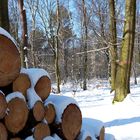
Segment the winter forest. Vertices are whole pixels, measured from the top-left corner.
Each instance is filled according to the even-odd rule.
[[[111,140],[140,140],[140,135],[136,130],[140,130],[140,113],[139,109],[140,89],[140,0],[0,0],[0,80],[0,93],[0,104],[7,104],[0,111],[0,140],[20,140],[24,139],[29,140]],[[6,43],[10,40],[19,53],[19,58],[12,65],[8,64],[14,57],[7,57],[6,53],[11,56],[10,51],[2,48],[13,45]],[[18,129],[18,121],[13,120],[9,113],[14,107],[15,114],[24,111],[22,119],[23,125]],[[14,65],[17,71],[9,72],[8,69]],[[15,94],[11,95],[12,92],[22,92],[19,95]],[[14,48],[11,52],[15,55],[17,55]],[[21,66],[17,66],[17,61],[20,61]],[[16,106],[19,101],[19,108]],[[17,126],[12,126],[16,122]],[[10,77],[7,73],[11,73]],[[59,104],[60,108],[57,107]],[[18,98],[21,100],[16,100]]]

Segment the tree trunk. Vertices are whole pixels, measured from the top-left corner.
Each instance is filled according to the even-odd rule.
[[[84,24],[83,22],[84,28],[84,57],[83,72],[83,90],[87,90],[87,42],[88,36],[87,21],[87,12],[85,4],[85,0],[82,0],[83,10],[83,17],[84,15],[83,19],[84,18],[83,20]]]
[[[119,61],[117,70],[116,79],[115,92],[114,101],[123,101],[125,97],[126,97],[129,92],[130,84],[130,80],[131,66],[133,54],[134,43],[135,33],[135,23],[136,5],[136,0],[126,0],[125,17],[126,21],[125,22],[124,28],[123,39],[121,51],[120,61]]]
[[[8,0],[0,0],[0,27],[1,27],[8,31],[9,33],[10,26],[9,21],[8,8]]]
[[[59,62],[59,36],[60,22],[60,13],[59,4],[59,0],[56,0],[57,4],[57,30],[56,39],[55,54],[55,71],[57,86],[57,93],[60,93],[60,77]]]
[[[27,26],[26,11],[24,7],[24,0],[18,0],[19,7],[21,19],[22,27],[22,41],[21,50],[21,54],[22,66],[26,68],[28,68],[27,51],[28,43],[28,39]]]
[[[116,66],[117,54],[117,44],[116,46],[117,42],[117,36],[116,23],[116,19],[115,8],[115,4],[114,0],[109,0],[110,16],[110,29],[111,45],[110,52],[110,56],[111,62],[110,60],[111,64],[111,91],[115,90],[115,84],[116,74],[117,66],[116,68],[117,64]]]

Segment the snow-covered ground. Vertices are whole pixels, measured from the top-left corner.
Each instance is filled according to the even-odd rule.
[[[140,127],[140,81],[138,78],[138,85],[134,85],[132,79],[131,86],[131,92],[123,102],[119,103],[112,104],[113,94],[110,94],[110,89],[109,84],[107,80],[98,80],[94,79],[88,83],[88,90],[84,91],[79,87],[81,86],[74,87],[70,84],[63,85],[61,88],[63,96],[64,95],[69,96],[74,98],[78,103],[82,112],[83,119],[84,118],[91,118],[93,119],[102,121],[104,123],[106,136],[105,140],[113,140],[113,137],[115,137],[115,140],[140,140],[140,131],[139,133]],[[72,89],[77,90],[74,96]]]

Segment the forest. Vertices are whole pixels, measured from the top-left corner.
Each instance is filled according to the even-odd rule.
[[[112,123],[110,119],[109,125],[101,116],[95,116],[106,123],[101,122],[99,126],[98,134],[85,133],[85,129],[81,124],[89,125],[81,115],[86,116],[85,109],[82,105],[89,101],[87,104],[89,107],[98,106],[106,107],[107,103],[106,98],[111,106],[119,102],[125,102],[131,98],[139,97],[138,89],[139,91],[140,61],[140,0],[0,0],[0,87],[0,104],[4,105],[0,111],[0,130],[5,131],[2,124],[8,129],[5,136],[12,140],[17,137],[24,139],[32,134],[34,138],[38,140],[43,139],[40,130],[47,129],[47,135],[58,134],[59,137],[65,140],[92,140],[93,138],[100,140],[109,140],[105,131],[105,127],[111,136],[110,140],[115,139],[115,134],[106,127],[111,127]],[[25,113],[17,122],[19,129],[14,126],[12,127],[13,120],[9,117],[7,109],[12,108],[12,105],[17,110],[22,108]],[[37,125],[43,121],[49,105],[52,106],[52,112],[56,115],[47,127]],[[10,94],[10,93],[20,91],[22,95]],[[64,94],[71,97],[65,97],[61,99],[59,96]],[[64,127],[69,127],[70,131],[65,131]],[[23,126],[19,127],[20,121],[22,119]],[[134,115],[134,121],[140,121]],[[71,120],[68,112],[72,112]],[[75,100],[80,104],[80,109],[75,101]],[[58,110],[57,103],[62,108]],[[52,92],[55,96],[56,100],[53,99]],[[37,131],[30,131],[35,127]],[[20,113],[15,111],[14,115]],[[0,132],[0,140],[1,140],[2,135]],[[93,106],[89,106],[92,101]],[[33,124],[29,123],[33,119]],[[121,138],[116,139],[120,140],[123,138],[119,135]],[[105,100],[105,106],[102,105]],[[7,48],[11,45],[11,49]],[[1,110],[5,112],[1,114]],[[97,130],[98,123],[95,129]],[[50,105],[51,100],[53,103]],[[57,125],[57,119],[59,120]],[[130,122],[125,121],[123,123]],[[18,102],[19,108],[17,107]],[[20,100],[15,99],[20,98]],[[24,98],[24,103],[22,102]],[[119,119],[114,116],[114,118]],[[100,98],[101,102],[99,103]]]
[[[80,83],[85,91],[87,88],[87,81],[94,78],[101,79],[109,79],[111,86],[111,92],[115,90],[116,95],[113,100],[119,101],[123,100],[130,91],[129,86],[130,76],[135,76],[135,83],[137,83],[136,77],[139,75],[140,52],[139,39],[140,22],[139,21],[140,18],[139,1],[135,2],[120,0],[100,0],[96,1],[92,0],[64,0],[31,0],[27,1],[19,0],[18,2],[14,0],[9,1],[1,1],[1,7],[2,11],[0,17],[0,25],[9,31],[15,38],[20,48],[20,52],[22,60],[22,67],[40,67],[48,70],[51,76],[52,81],[57,83],[56,93],[60,93],[60,84],[64,84],[68,81],[72,81],[74,83]]]

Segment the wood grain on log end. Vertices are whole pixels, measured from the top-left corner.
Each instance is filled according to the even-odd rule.
[[[21,92],[26,98],[26,93],[28,88],[30,88],[31,84],[30,80],[27,74],[21,73],[20,74],[13,83],[13,90],[14,92],[17,91]]]
[[[12,138],[9,140],[20,140],[22,139],[17,137],[16,138]]]
[[[48,124],[43,123],[39,123],[34,129],[34,131],[33,135],[35,139],[36,140],[44,140],[42,139],[48,136],[50,136],[50,129],[48,125]]]
[[[14,81],[18,76],[20,72],[21,64],[20,55],[17,48],[13,42],[8,38],[2,35],[0,35],[0,87],[8,85]]]
[[[4,125],[2,124],[4,123],[0,123],[0,140],[7,140],[8,138],[8,134],[6,129]]]
[[[14,134],[15,134],[22,130],[24,127],[26,123],[28,116],[28,108],[26,104],[23,99],[17,98],[17,97],[15,98],[10,101],[9,101],[8,105],[8,109],[9,109],[8,115],[5,116],[5,124],[8,130]]]
[[[82,117],[81,112],[79,108],[76,104],[69,104],[64,111],[62,115],[62,125],[61,123],[62,130],[64,137],[68,140],[73,140],[77,137],[80,132],[82,123]]]
[[[44,105],[41,101],[37,101],[34,106],[33,109],[33,114],[36,121],[42,121],[44,119],[45,115],[45,109]]]
[[[56,115],[55,108],[53,104],[49,103],[46,107],[45,105],[45,118],[49,125],[50,124],[54,121]]]
[[[4,118],[5,114],[6,116],[7,103],[4,95],[0,93],[0,119]]]
[[[51,80],[46,76],[42,76],[38,81],[35,86],[35,90],[39,97],[41,97],[41,98],[43,101],[47,99],[50,94],[51,90]]]

